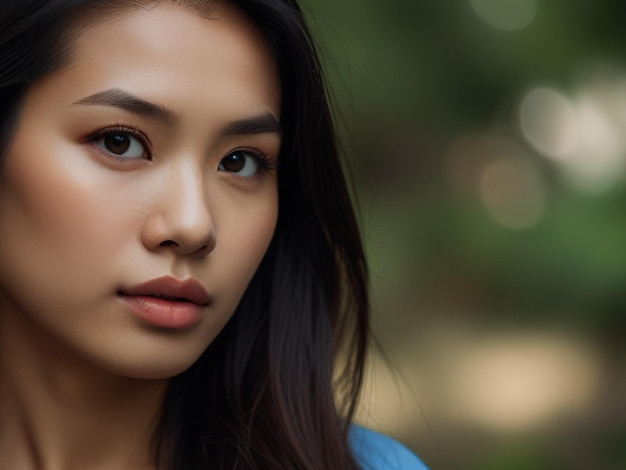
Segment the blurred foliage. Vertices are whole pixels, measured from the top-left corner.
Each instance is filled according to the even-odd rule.
[[[573,184],[561,166],[534,146],[520,127],[519,109],[524,96],[534,87],[549,86],[572,98],[588,84],[589,71],[616,70],[617,82],[626,88],[626,58],[622,45],[626,43],[626,2],[612,0],[531,1],[537,12],[527,27],[507,32],[486,23],[475,12],[478,1],[378,0],[342,1],[308,0],[305,9],[318,36],[327,70],[344,122],[343,138],[357,184],[362,222],[372,271],[380,327],[408,341],[411,329],[426,331],[433,322],[469,322],[479,329],[500,326],[555,328],[582,333],[600,349],[609,376],[625,369],[623,359],[626,331],[626,245],[625,191],[622,183],[592,192]],[[623,393],[606,393],[614,398],[598,404],[586,418],[604,442],[593,441],[585,458],[571,458],[589,437],[585,432],[570,434],[563,445],[493,438],[477,452],[466,453],[479,469],[626,468],[625,407],[613,409]],[[468,173],[477,172],[475,187],[465,192],[450,181],[451,148],[465,138],[501,139],[535,172],[542,187],[542,211],[536,222],[522,228],[507,227],[491,216],[479,181],[485,174],[485,154],[467,151]],[[444,435],[437,436],[443,453],[454,452],[454,444],[442,425]],[[626,96],[617,95],[609,100],[626,117]],[[626,120],[613,122],[621,137]],[[626,161],[626,140],[622,141],[620,158]],[[438,467],[447,459],[434,457],[431,465]],[[602,424],[606,414],[613,414],[610,426]],[[399,291],[405,296],[404,304],[397,299]],[[400,317],[405,326],[393,324]],[[398,308],[410,313],[400,316]]]
[[[517,129],[515,108],[523,93],[535,83],[554,83],[566,88],[571,86],[580,67],[593,60],[623,61],[625,3],[613,0],[587,0],[540,2],[534,22],[522,31],[502,32],[482,22],[473,14],[469,2],[412,0],[340,2],[309,0],[309,12],[319,33],[329,74],[349,131],[348,150],[359,182],[366,229],[376,208],[385,213],[393,203],[393,209],[416,246],[404,247],[419,263],[413,274],[418,282],[432,280],[445,265],[471,273],[477,283],[487,289],[492,310],[516,312],[541,309],[552,311],[557,322],[569,320],[611,335],[624,316],[618,311],[626,295],[620,287],[626,274],[626,250],[621,247],[626,233],[626,220],[621,213],[626,195],[620,188],[605,194],[584,194],[568,186],[554,169],[542,162],[549,183],[548,212],[538,224],[525,231],[512,231],[493,222],[484,211],[481,200],[456,195],[446,180],[445,151],[455,138],[469,132],[486,132],[495,127],[527,148]],[[378,254],[372,253],[374,269]]]

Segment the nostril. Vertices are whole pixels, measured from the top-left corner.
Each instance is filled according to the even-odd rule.
[[[203,245],[202,247],[198,248],[194,254],[202,256],[208,254],[208,253],[213,250],[207,245]]]
[[[161,248],[162,247],[177,247],[181,246],[177,243],[171,240],[166,240],[160,243]]]

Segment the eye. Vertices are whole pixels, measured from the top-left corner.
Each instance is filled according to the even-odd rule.
[[[118,158],[128,159],[141,158],[146,158],[148,153],[146,146],[140,137],[134,136],[132,132],[123,130],[111,130],[103,133],[93,138],[93,143],[102,150],[107,153]]]
[[[261,164],[260,162],[263,157],[255,154],[250,151],[238,150],[229,154],[221,160],[217,170],[236,174],[241,177],[247,178],[251,178],[257,175],[259,172]]]

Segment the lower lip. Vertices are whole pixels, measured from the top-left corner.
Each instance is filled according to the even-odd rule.
[[[183,329],[192,327],[201,321],[206,306],[204,306],[189,302],[173,301],[168,299],[149,296],[133,296],[121,295],[121,297],[130,308],[131,312],[141,320],[153,326],[164,328],[177,329]]]

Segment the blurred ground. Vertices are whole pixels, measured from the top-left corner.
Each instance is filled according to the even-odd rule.
[[[353,1],[308,0],[306,10],[316,30],[343,120],[345,146],[359,195],[361,220],[371,265],[376,329],[386,354],[395,362],[395,374],[374,350],[360,420],[402,439],[434,469],[626,469],[626,288],[626,194],[623,183],[626,164],[626,39],[626,3],[615,0],[581,0],[540,2],[536,0],[365,0]]]

